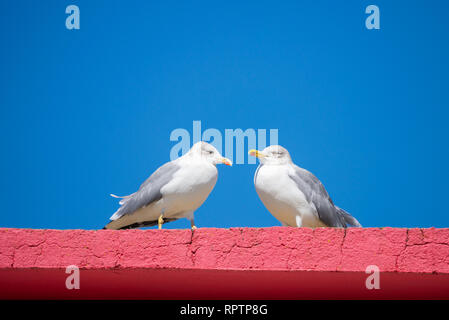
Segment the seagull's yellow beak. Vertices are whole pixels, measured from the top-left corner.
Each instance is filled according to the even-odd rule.
[[[224,156],[221,160],[222,163],[229,166],[232,166],[232,161],[227,158],[224,158]]]
[[[259,158],[262,158],[266,156],[266,155],[259,151],[254,149],[253,149],[249,151],[249,155],[252,156]]]

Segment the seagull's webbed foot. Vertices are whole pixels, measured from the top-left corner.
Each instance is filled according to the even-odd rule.
[[[163,214],[161,214],[158,219],[158,229],[162,229],[162,224],[164,223]]]

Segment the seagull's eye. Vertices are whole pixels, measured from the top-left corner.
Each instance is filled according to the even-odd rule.
[[[283,154],[283,152],[277,151],[272,153],[274,154],[273,155],[277,157],[281,157]]]

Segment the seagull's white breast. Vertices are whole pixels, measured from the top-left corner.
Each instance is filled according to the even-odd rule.
[[[195,211],[205,201],[217,182],[218,171],[214,165],[200,160],[198,161],[187,161],[180,163],[181,168],[174,175],[171,181],[160,190],[163,196],[161,205],[165,211],[164,216],[167,217],[174,216],[178,217],[177,214],[189,211]]]
[[[258,170],[255,180],[255,188],[261,200],[265,206],[276,219],[289,226],[315,226],[318,224],[316,212],[315,208],[308,203],[305,196],[295,183],[289,176],[289,170],[291,170],[290,165],[262,165]]]

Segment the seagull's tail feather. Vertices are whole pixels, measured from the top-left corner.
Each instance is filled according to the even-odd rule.
[[[150,221],[136,222],[128,224],[124,224],[120,219],[109,222],[103,229],[116,230],[132,229],[136,228],[147,227],[153,226],[158,224],[158,220]],[[164,218],[164,223],[165,223],[177,220],[177,218]]]
[[[130,199],[135,193],[125,196],[118,196],[114,194],[110,194],[110,196],[114,198],[118,198],[123,199],[119,201],[119,204],[122,205]]]
[[[336,207],[336,208],[338,212],[343,218],[346,224],[356,227],[361,227],[363,226],[359,223],[357,219],[353,217],[353,216],[344,210],[338,207]]]

